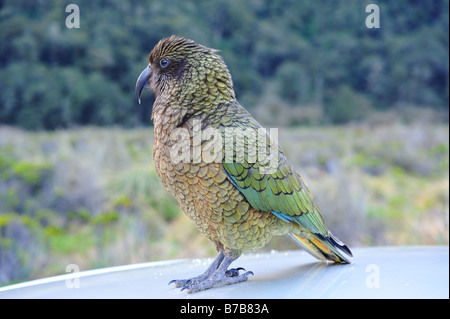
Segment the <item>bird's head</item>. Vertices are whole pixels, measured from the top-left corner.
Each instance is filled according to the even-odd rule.
[[[142,72],[137,80],[135,90],[137,99],[140,104],[140,98],[143,88],[149,88],[155,93],[157,98],[162,96],[165,101],[175,102],[185,106],[201,104],[206,105],[216,102],[229,102],[234,100],[235,98],[231,76],[222,58],[218,55],[216,50],[200,45],[191,40],[181,37],[171,36],[171,37],[160,40],[158,44],[154,47],[149,56],[149,64]]]

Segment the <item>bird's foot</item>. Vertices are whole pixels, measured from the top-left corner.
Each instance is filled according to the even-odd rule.
[[[240,267],[236,268],[234,268],[226,270],[225,272],[225,276],[230,277],[234,277],[239,276],[239,270],[243,270],[245,272],[246,270],[244,268]]]
[[[192,281],[187,283],[181,290],[188,290],[188,293],[191,293],[205,290],[210,288],[223,286],[241,282],[248,280],[248,275],[254,275],[252,271],[247,271],[242,274],[239,274],[239,270],[246,270],[242,268],[238,268],[236,269],[231,269],[224,271],[222,271],[219,269],[215,272],[208,278],[205,280],[200,282],[196,282]]]
[[[186,290],[190,293],[196,292],[219,286],[228,285],[240,282],[246,281],[249,275],[255,275],[250,271],[246,271],[243,267],[227,269],[230,264],[237,258],[232,258],[226,257],[221,251],[217,257],[203,274],[189,279],[173,280],[168,283],[170,284],[174,283],[177,288],[182,287],[182,290]],[[240,271],[245,271],[241,275]]]
[[[191,278],[188,279],[172,280],[168,283],[170,284],[175,283],[175,287],[179,288],[180,287],[184,287],[189,284],[193,284],[201,282],[205,280],[213,274],[218,268],[220,264],[221,264],[225,257],[222,250],[204,273],[198,276]]]

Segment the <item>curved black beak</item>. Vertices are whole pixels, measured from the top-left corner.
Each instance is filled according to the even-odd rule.
[[[149,87],[148,83],[147,83],[151,75],[151,67],[149,64],[148,67],[143,70],[137,80],[135,88],[135,92],[138,103],[141,104],[141,98],[140,100],[141,93],[144,87],[147,88]]]

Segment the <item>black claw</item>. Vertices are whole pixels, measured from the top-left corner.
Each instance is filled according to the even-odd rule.
[[[239,268],[233,268],[226,271],[225,274],[228,277],[235,277],[239,276],[239,271],[241,270],[245,271],[245,269],[241,267],[237,267]]]
[[[246,271],[246,275],[250,275],[250,274],[254,276],[254,273],[252,271],[248,271],[247,273]]]
[[[169,285],[176,282],[178,280],[172,280],[167,284]]]
[[[180,291],[182,291],[189,288],[189,286],[187,285],[183,287]]]
[[[185,284],[187,285],[191,283],[193,281],[190,279],[186,281]]]

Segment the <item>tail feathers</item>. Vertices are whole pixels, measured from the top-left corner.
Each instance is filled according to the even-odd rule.
[[[291,238],[308,252],[312,255],[320,260],[325,261],[329,260],[334,262],[341,263],[351,263],[351,259],[353,256],[349,248],[338,239],[329,232],[329,236],[322,236],[321,234],[317,234],[309,233],[310,236],[304,237],[291,233],[290,234]]]

